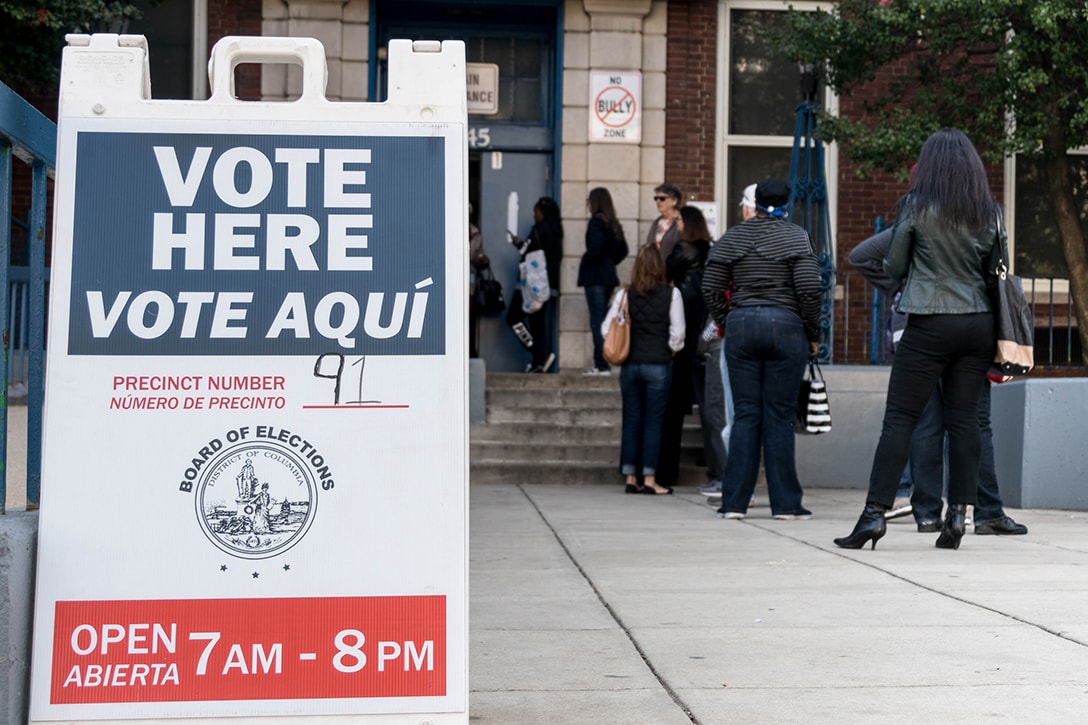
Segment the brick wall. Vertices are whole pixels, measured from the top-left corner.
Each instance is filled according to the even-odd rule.
[[[208,14],[207,27],[209,56],[211,48],[220,38],[231,35],[258,36],[262,35],[262,0],[208,0]],[[244,100],[260,100],[260,67],[255,64],[243,64],[236,70],[235,91],[237,97]]]
[[[714,196],[714,159],[717,49],[717,0],[691,0],[687,2],[670,2],[668,7],[665,174],[666,180],[678,184],[686,195],[702,200],[712,200]]]

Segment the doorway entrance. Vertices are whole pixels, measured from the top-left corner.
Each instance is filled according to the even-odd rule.
[[[479,225],[483,237],[485,253],[489,256],[492,272],[502,285],[508,305],[517,286],[520,255],[510,240],[512,233],[526,239],[533,224],[533,206],[540,197],[550,195],[551,154],[490,151],[480,153],[479,194]],[[505,372],[525,371],[532,358],[507,325],[505,312],[480,316],[479,325],[479,355],[486,360],[488,371]],[[553,336],[551,349],[555,350],[554,329],[548,332]]]

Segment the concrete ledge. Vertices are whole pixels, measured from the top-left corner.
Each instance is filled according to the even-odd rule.
[[[34,583],[38,516],[36,512],[10,511],[0,518],[0,609],[0,685],[2,689],[0,716],[6,723],[22,723],[27,721],[28,709]]]
[[[880,436],[890,367],[881,366],[825,365],[822,370],[827,387],[832,418],[832,431],[825,434],[796,436],[796,458],[798,475],[803,487],[867,488],[872,460]]]
[[[468,371],[469,383],[469,423],[481,423],[486,422],[486,394],[487,374],[485,361],[481,358],[470,358]]]
[[[994,432],[995,461],[1000,488],[1006,505],[1021,508],[1043,508],[1088,510],[1088,439],[1084,431],[1085,412],[1088,408],[1088,378],[1056,378],[1019,381],[994,386],[992,392],[992,417]]]

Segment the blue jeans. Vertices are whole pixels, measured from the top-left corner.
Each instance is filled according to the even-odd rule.
[[[987,380],[984,384],[979,398],[978,413],[978,420],[980,436],[980,462],[976,504],[974,514],[975,524],[1004,517],[1005,513],[996,478],[993,441],[993,433],[991,425],[991,383]]]
[[[634,475],[641,471],[641,475],[655,475],[660,451],[662,423],[671,385],[672,369],[671,362],[663,364],[628,363],[621,366],[620,381],[622,403],[621,474]]]
[[[724,436],[726,430],[727,420],[731,419],[731,410],[727,414],[726,389],[723,384],[723,379],[727,379],[727,373],[723,374],[724,359],[721,350],[722,346],[720,338],[709,342],[705,365],[704,402],[700,407],[704,431],[704,454],[706,458],[708,470],[707,474],[708,480],[721,480],[723,474],[727,450]],[[731,394],[728,406],[731,406]]]
[[[735,411],[723,481],[723,501],[719,512],[746,512],[758,478],[761,451],[765,462],[770,503],[773,515],[807,513],[802,505],[803,492],[796,473],[794,420],[799,389],[808,357],[808,345],[802,321],[793,313],[777,307],[742,307],[730,312],[726,321],[724,346]]]
[[[599,370],[609,370],[611,366],[603,359],[603,348],[604,338],[601,331],[601,327],[607,313],[610,301],[615,288],[610,286],[591,285],[584,287],[588,310],[590,329],[592,334],[594,367]]]

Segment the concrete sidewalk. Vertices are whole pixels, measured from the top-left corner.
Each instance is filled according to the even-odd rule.
[[[862,490],[810,489],[804,503],[816,513],[813,521],[773,521],[765,500],[742,521],[720,520],[693,487],[667,497],[624,495],[621,486],[475,485],[471,487],[470,696],[473,723],[701,723],[1081,723],[1088,709],[1088,513],[1041,510],[1008,511],[1031,530],[1020,538],[966,535],[959,551],[935,549],[936,534],[917,534],[911,519],[893,523],[875,550],[842,551],[831,540],[850,532],[864,502]]]

